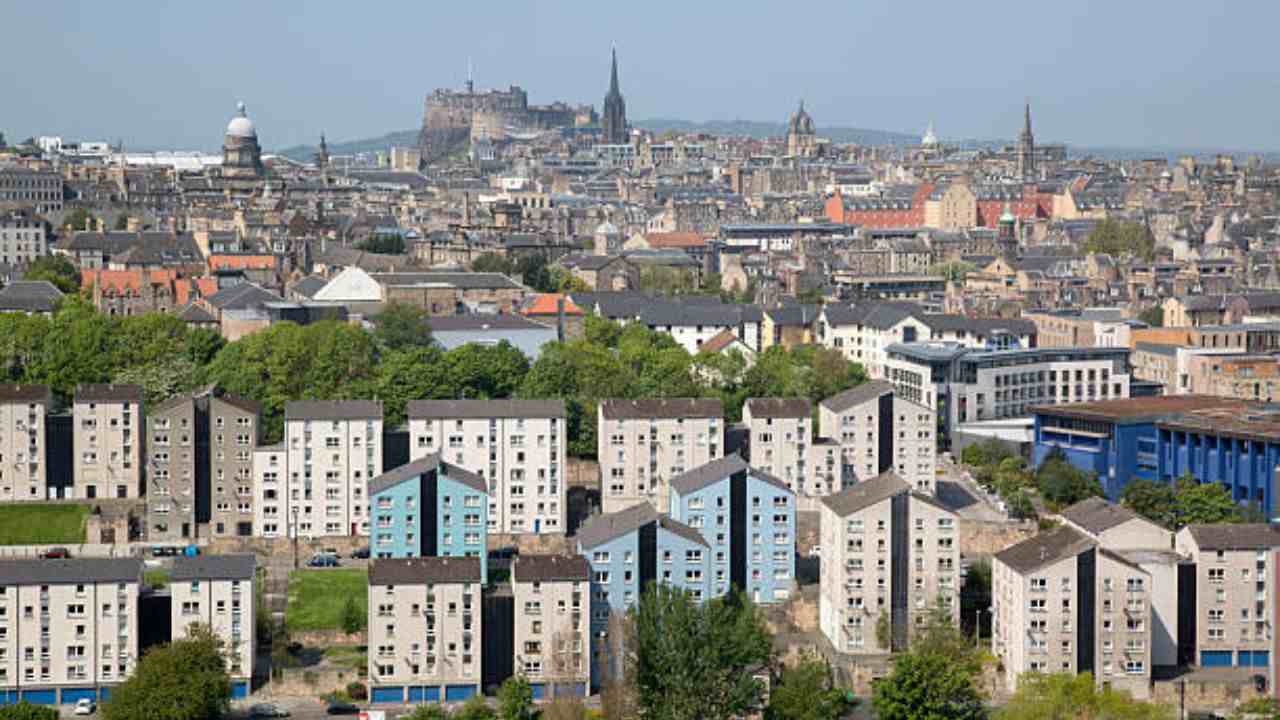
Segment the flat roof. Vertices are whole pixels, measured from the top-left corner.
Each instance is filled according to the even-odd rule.
[[[1039,405],[1029,408],[1032,414],[1068,417],[1089,420],[1131,422],[1143,419],[1157,419],[1163,416],[1205,409],[1223,409],[1238,412],[1248,409],[1248,404],[1243,401],[1220,397],[1201,395],[1180,395],[1176,396],[1157,396],[1130,398],[1061,405]]]

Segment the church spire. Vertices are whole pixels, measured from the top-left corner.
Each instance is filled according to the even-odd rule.
[[[611,77],[609,94],[615,96],[620,94],[617,67],[616,44],[614,44],[611,49],[612,60],[611,61]]]
[[[1028,100],[1025,105],[1024,120],[1024,125],[1023,136],[1032,136],[1032,129],[1030,105]]]

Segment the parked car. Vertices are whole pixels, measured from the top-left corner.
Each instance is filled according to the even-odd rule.
[[[62,547],[52,547],[43,552],[40,557],[44,559],[67,559],[71,558],[71,554],[68,548]]]
[[[85,716],[92,715],[96,710],[96,704],[93,699],[86,698],[82,698],[75,704],[73,712],[75,716]]]
[[[821,557],[821,546],[815,545],[810,548],[808,555],[810,557]]]
[[[336,556],[321,554],[316,554],[307,561],[307,566],[315,568],[338,567],[340,562]]]
[[[359,707],[351,703],[340,701],[331,701],[326,708],[326,715],[357,715],[360,711]]]
[[[249,716],[252,718],[275,718],[290,717],[290,712],[272,703],[263,703],[251,706],[249,710]]]
[[[152,546],[151,551],[153,557],[171,557],[179,555],[179,548],[172,546],[155,545],[157,546]]]
[[[324,548],[316,554],[338,557],[339,555],[337,548]]]
[[[363,546],[353,551],[351,555],[352,559],[368,559],[371,555],[370,546]]]

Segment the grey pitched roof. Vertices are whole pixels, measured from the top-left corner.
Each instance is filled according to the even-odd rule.
[[[130,558],[78,558],[74,559],[42,559],[0,560],[0,586],[13,585],[67,584],[109,582],[136,582],[142,578],[142,560]]]
[[[308,298],[312,298],[318,291],[326,285],[328,281],[321,277],[312,275],[301,278],[288,286],[288,290]]]
[[[372,562],[369,572],[369,585],[390,585],[444,583],[477,583],[481,581],[481,559],[477,557],[465,557],[449,556],[394,559],[377,559]]]
[[[1095,535],[1139,517],[1135,512],[1126,507],[1112,503],[1103,498],[1097,497],[1091,497],[1071,505],[1060,513],[1063,517],[1086,531]]]
[[[1028,335],[1037,333],[1036,325],[1032,321],[1019,319],[983,318],[972,318],[961,315],[939,314],[925,314],[922,319],[934,332],[957,331],[963,331],[978,334],[988,334],[1001,331],[1019,335]]]
[[[503,418],[566,418],[566,405],[562,399],[539,399],[529,400],[507,399],[495,399],[493,400],[413,400],[408,403],[407,415],[410,419],[421,418],[466,419]]]
[[[753,418],[808,418],[811,413],[811,404],[807,398],[782,398],[772,397],[770,398],[749,398],[745,401],[745,405]]]
[[[687,471],[671,479],[670,484],[672,489],[682,494],[687,494],[698,490],[741,471],[748,469],[748,464],[736,453],[711,461]]]
[[[442,461],[440,452],[436,452],[383,473],[369,482],[368,495],[372,496],[398,484],[439,468],[448,478],[462,483],[479,492],[487,494],[487,487],[484,482],[477,474],[460,467]]]
[[[200,305],[192,302],[177,311],[177,316],[183,321],[188,323],[203,324],[212,324],[217,322],[217,319]]]
[[[345,420],[378,419],[383,417],[382,402],[370,400],[293,400],[285,403],[285,420]]]
[[[21,403],[26,404],[48,402],[51,394],[49,386],[33,384],[7,384],[0,384],[0,403]]]
[[[396,272],[392,273],[371,273],[371,277],[378,283],[385,286],[419,286],[440,285],[466,289],[523,289],[523,286],[502,273],[464,272]]]
[[[839,413],[893,391],[893,384],[884,380],[873,380],[849,389],[823,400],[819,405],[834,412]]]
[[[521,555],[514,559],[512,565],[512,578],[514,582],[585,581],[590,579],[591,567],[586,558],[580,555]]]
[[[44,280],[21,280],[12,282],[0,290],[0,311],[41,312],[52,312],[57,304],[63,297],[63,293],[56,288],[52,283]]]
[[[624,535],[650,522],[657,520],[660,516],[653,506],[646,502],[643,502],[623,510],[590,518],[578,531],[577,538],[581,546],[585,549],[593,548]]]
[[[910,486],[892,471],[888,471],[868,480],[852,485],[837,493],[823,497],[822,502],[839,516],[843,517],[871,506],[897,495],[910,492]]]
[[[764,310],[764,314],[768,316],[774,324],[786,326],[808,326],[814,322],[821,307],[816,305],[794,304]]]
[[[1280,547],[1280,528],[1267,523],[1225,524],[1194,524],[1186,527],[1201,550],[1253,550]]]
[[[630,400],[626,399],[606,399],[600,401],[600,408],[604,417],[608,419],[691,418],[714,417],[720,419],[723,415],[723,405],[719,398],[662,398],[658,399]]]
[[[257,566],[256,555],[250,554],[202,555],[191,557],[181,556],[175,559],[170,578],[175,581],[196,580],[253,580]]]
[[[1025,574],[1067,558],[1073,557],[1096,545],[1089,537],[1067,525],[1062,525],[1016,544],[996,554],[996,558],[1021,574]]]
[[[251,282],[245,282],[218,291],[205,299],[209,304],[221,310],[236,310],[261,307],[264,303],[284,302],[284,298]]]
[[[705,547],[710,547],[705,538],[696,530],[690,526],[665,516],[660,516],[657,520],[659,527],[673,533],[692,543],[701,545]]]
[[[427,322],[433,332],[462,331],[479,332],[493,330],[540,330],[551,332],[553,328],[515,314],[487,314],[478,313],[428,317]]]
[[[76,387],[74,399],[76,403],[86,402],[95,403],[101,402],[106,403],[142,403],[144,398],[144,391],[142,386],[133,384],[81,384]]]

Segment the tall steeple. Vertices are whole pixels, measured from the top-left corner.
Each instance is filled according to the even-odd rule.
[[[624,144],[628,141],[626,121],[625,101],[620,91],[617,66],[616,45],[611,51],[611,69],[610,86],[607,94],[604,99],[602,118],[603,142],[607,144]]]
[[[1023,180],[1032,179],[1035,175],[1035,144],[1032,129],[1030,105],[1028,100],[1025,106],[1024,113],[1024,127],[1018,141],[1017,148],[1017,156],[1018,174]]]

